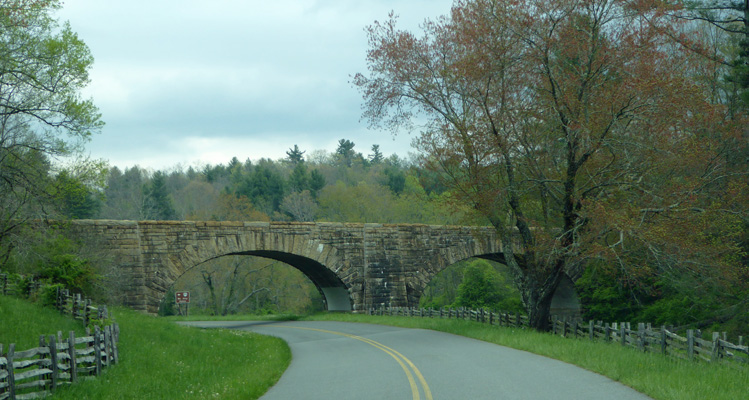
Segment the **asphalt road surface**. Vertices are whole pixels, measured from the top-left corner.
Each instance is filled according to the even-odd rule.
[[[291,364],[278,383],[263,396],[262,400],[319,399],[393,400],[532,399],[575,400],[642,400],[651,398],[600,375],[566,363],[525,352],[455,335],[432,331],[365,324],[321,321],[267,322],[185,322],[183,323],[204,328],[228,328],[246,330],[279,337],[288,342],[293,356]]]

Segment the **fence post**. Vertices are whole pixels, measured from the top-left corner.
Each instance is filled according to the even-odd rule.
[[[572,336],[573,338],[577,338],[578,325],[578,321],[576,320],[574,320],[572,324]]]
[[[717,361],[720,357],[720,333],[718,332],[713,332],[713,338],[711,357],[711,361],[713,362]]]
[[[105,326],[103,330],[104,338],[104,354],[105,352],[104,366],[108,367],[110,366],[111,352],[111,333],[110,326]]]
[[[605,331],[604,336],[604,341],[607,342],[611,341],[611,330],[610,323],[605,323],[604,328]]]
[[[48,347],[48,344],[47,344],[45,335],[41,335],[39,336],[38,347],[42,348],[44,347]],[[38,354],[39,359],[42,360],[46,358],[45,354]],[[45,378],[46,377],[50,374],[45,374]]]
[[[646,327],[644,323],[638,323],[638,345],[643,352],[646,352],[647,343],[646,342]]]
[[[15,344],[11,343],[8,350],[8,354],[6,355],[7,365],[9,392],[9,399],[14,400],[16,399],[15,386],[14,366],[13,361],[15,349]]]
[[[667,338],[666,327],[664,324],[661,329],[661,350],[662,354],[666,355],[667,353]]]
[[[694,356],[694,342],[695,344],[694,335],[694,330],[688,328],[687,333],[687,356],[689,360],[692,360]]]
[[[118,346],[119,336],[119,326],[116,322],[112,324],[113,341],[112,346],[113,344],[113,358],[114,364],[118,364],[119,362]]]
[[[101,356],[101,343],[100,330],[99,326],[95,326],[94,339],[94,346],[95,352],[94,350],[95,366],[95,376],[99,376],[101,372],[102,363]]]
[[[49,335],[49,343],[48,347],[50,352],[51,370],[52,370],[51,377],[51,391],[54,392],[58,384],[58,378],[59,372],[57,360],[57,350],[56,339],[55,335]]]
[[[71,315],[73,319],[77,319],[77,313],[78,299],[80,298],[80,294],[74,294],[73,296],[71,308]]]
[[[625,346],[626,344],[626,338],[627,332],[626,325],[625,323],[621,323],[620,330],[620,341],[622,346]]]
[[[77,380],[77,364],[75,346],[75,335],[74,331],[70,331],[68,339],[68,351],[70,366],[70,377],[71,383],[75,383]]]
[[[60,297],[59,295],[59,301],[58,305],[60,313],[64,315],[65,313],[66,304],[67,300],[67,291],[66,289],[63,289],[59,290]]]
[[[60,306],[61,302],[61,290],[59,286],[57,287],[56,288],[56,297],[55,306],[62,315],[62,311]]]

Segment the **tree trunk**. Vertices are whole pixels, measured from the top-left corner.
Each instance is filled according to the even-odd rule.
[[[565,262],[563,258],[555,262],[553,270],[540,279],[531,272],[534,271],[539,272],[535,268],[543,270],[541,266],[526,267],[527,275],[521,276],[518,283],[522,298],[528,314],[528,320],[529,327],[542,332],[549,331],[551,327],[550,322],[550,308],[553,297],[560,282],[562,277],[565,273]]]
[[[549,331],[551,327],[550,322],[551,322],[550,307],[553,296],[553,290],[550,294],[546,293],[544,294],[539,290],[530,293],[530,299],[526,305],[528,312],[528,323],[530,327],[538,331],[544,332]]]

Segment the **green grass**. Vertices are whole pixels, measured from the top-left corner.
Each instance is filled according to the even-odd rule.
[[[205,315],[173,316],[163,317],[163,319],[171,321],[249,321],[247,320],[256,321],[290,321],[297,320],[304,317],[293,314],[277,314],[257,315],[236,314],[232,315],[221,316]]]
[[[279,339],[247,332],[217,329],[202,329],[180,326],[162,318],[148,316],[129,310],[116,308],[111,311],[120,326],[120,364],[109,369],[97,379],[88,381],[60,390],[54,398],[65,399],[178,399],[188,398],[203,399],[257,399],[278,380],[289,364],[291,355],[288,345]]]
[[[332,313],[312,316],[307,319],[371,323],[411,328],[430,329],[464,336],[530,352],[567,362],[609,377],[658,400],[690,400],[694,399],[733,400],[749,398],[749,367],[726,364],[711,364],[681,360],[652,353],[643,353],[631,348],[624,348],[616,344],[589,341],[581,339],[571,339],[522,329],[504,328],[468,321],[421,318],[395,317]]]
[[[3,353],[7,352],[9,343],[15,343],[16,351],[26,350],[38,346],[40,335],[48,336],[62,330],[65,338],[70,330],[77,332],[75,336],[83,336],[85,331],[82,323],[65,316],[50,308],[46,308],[12,297],[0,295],[0,342],[3,346]]]
[[[291,357],[288,345],[279,339],[246,332],[214,329],[208,330],[180,326],[166,319],[147,316],[131,310],[116,308],[109,310],[120,327],[120,363],[105,370],[103,374],[95,379],[85,379],[74,385],[58,389],[55,399],[180,399],[184,398],[257,399],[278,380],[289,364]],[[10,297],[0,296],[0,342],[7,353],[8,343],[15,343],[18,351],[38,346],[38,336],[73,330],[81,337],[85,330],[81,323],[63,316],[51,309]]]

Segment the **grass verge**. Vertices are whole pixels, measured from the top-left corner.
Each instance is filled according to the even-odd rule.
[[[110,310],[121,329],[119,348],[120,352],[120,364],[108,369],[99,378],[82,382],[58,391],[54,398],[61,399],[179,399],[189,398],[204,399],[214,398],[227,399],[257,399],[275,384],[290,363],[291,354],[287,344],[279,339],[246,332],[215,329],[206,330],[180,326],[162,318],[148,316],[131,310],[116,308]]]
[[[148,316],[127,309],[115,308],[109,310],[121,327],[119,364],[108,369],[96,379],[85,379],[74,385],[58,389],[53,399],[181,399],[185,398],[206,399],[257,399],[276,383],[289,364],[291,357],[288,345],[280,339],[246,332],[213,329],[208,330],[179,326],[167,320]],[[77,336],[83,336],[84,328],[80,322],[61,315],[51,309],[10,297],[0,296],[0,341],[3,345],[3,351],[7,351],[9,343],[15,343],[18,351],[38,346],[39,336],[74,330]]]
[[[62,330],[66,338],[69,331],[75,331],[77,336],[83,336],[85,330],[82,323],[62,315],[50,308],[43,307],[12,297],[0,295],[0,341],[3,345],[3,353],[7,352],[9,343],[15,343],[16,352],[38,347],[40,335],[48,336]]]
[[[652,353],[643,353],[631,348],[624,348],[616,344],[588,341],[581,339],[572,339],[521,329],[505,328],[461,320],[376,316],[353,314],[329,313],[304,318],[312,320],[329,320],[381,324],[402,327],[428,329],[464,336],[538,354],[570,363],[598,373],[620,382],[658,400],[733,400],[749,398],[749,368],[726,364],[711,364],[681,360]]]

